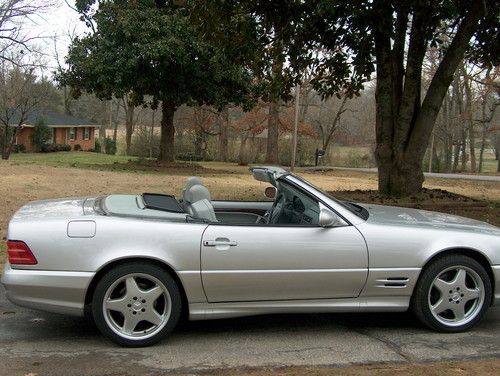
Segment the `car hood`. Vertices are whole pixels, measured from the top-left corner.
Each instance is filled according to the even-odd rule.
[[[469,231],[500,235],[500,228],[484,222],[450,214],[417,209],[367,204],[359,204],[369,211],[368,223],[387,225],[401,225],[415,227],[428,227],[464,231]]]

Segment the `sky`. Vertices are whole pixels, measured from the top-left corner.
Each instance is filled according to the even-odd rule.
[[[52,7],[45,13],[32,19],[32,21],[25,24],[24,28],[29,35],[35,37],[41,37],[36,43],[43,52],[44,56],[43,58],[48,65],[45,74],[50,75],[50,72],[57,68],[57,61],[55,56],[54,35],[56,38],[56,44],[60,62],[64,64],[64,58],[67,53],[70,40],[69,33],[76,33],[76,35],[81,35],[87,30],[84,23],[80,21],[78,13],[72,9],[69,5],[74,6],[74,0],[54,0],[56,6]]]

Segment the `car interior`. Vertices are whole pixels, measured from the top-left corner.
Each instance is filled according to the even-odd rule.
[[[213,201],[209,191],[204,185],[199,177],[189,177],[182,193],[182,200],[181,205],[188,214],[194,219],[199,219],[208,222],[215,222],[231,224],[289,225],[318,225],[319,221],[320,208],[319,203],[300,190],[283,180],[276,181],[276,187],[266,187],[265,194],[267,201]]]

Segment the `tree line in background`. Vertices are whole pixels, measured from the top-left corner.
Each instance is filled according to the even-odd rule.
[[[293,98],[299,89],[299,164],[314,164],[314,149],[330,150],[333,142],[349,145],[372,145],[372,152],[358,156],[369,165],[372,153],[379,171],[379,191],[394,195],[407,195],[421,189],[424,169],[435,171],[482,171],[485,149],[495,148],[497,160],[500,138],[495,112],[500,99],[498,60],[499,54],[499,5],[494,1],[483,0],[451,1],[391,1],[385,0],[340,2],[323,0],[270,2],[262,0],[244,1],[76,0],[76,9],[88,27],[86,35],[73,38],[66,61],[56,73],[65,113],[92,118],[112,130],[112,138],[116,141],[119,131],[118,124],[125,124],[125,152],[172,162],[176,158],[196,160],[201,159],[234,160],[244,163],[259,161],[286,164],[290,161],[291,135],[294,123]],[[2,81],[5,86],[14,68],[3,59]]]

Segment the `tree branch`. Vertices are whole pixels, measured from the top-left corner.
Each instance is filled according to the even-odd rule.
[[[484,8],[481,0],[476,0],[471,2],[471,6],[465,17],[460,24],[454,37],[432,79],[428,90],[409,138],[408,146],[406,152],[410,155],[418,154],[419,155],[424,153],[428,143],[437,116],[439,112],[442,101],[453,79],[454,74],[459,64],[462,60],[471,39],[484,12]]]

